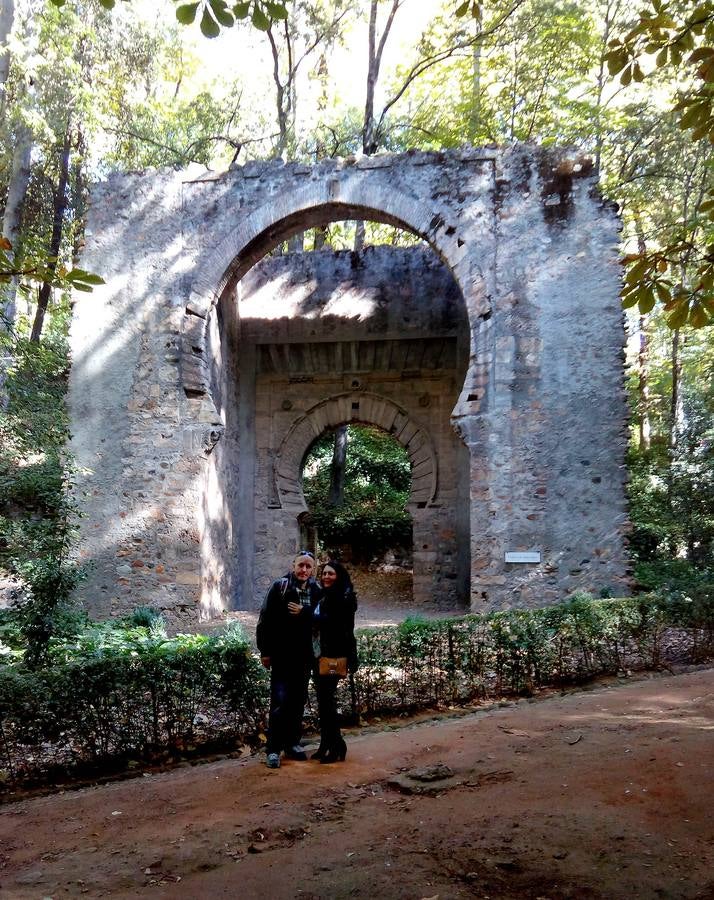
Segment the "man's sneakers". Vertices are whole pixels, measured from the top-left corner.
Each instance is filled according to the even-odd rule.
[[[285,750],[285,758],[295,761],[307,761],[307,754],[299,744]]]
[[[307,760],[307,755],[303,748],[298,744],[289,748],[284,751],[284,758],[295,761],[303,761]],[[266,767],[273,769],[280,768],[281,762],[279,753],[272,752],[267,754],[266,761]]]

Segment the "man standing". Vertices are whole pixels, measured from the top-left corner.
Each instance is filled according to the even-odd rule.
[[[269,589],[262,606],[257,627],[256,639],[263,666],[271,670],[271,694],[266,752],[268,768],[279,768],[281,750],[288,759],[303,760],[307,758],[300,744],[302,721],[313,660],[313,610],[321,596],[321,590],[314,579],[315,561],[312,552],[301,550],[294,558],[292,571],[274,582]]]

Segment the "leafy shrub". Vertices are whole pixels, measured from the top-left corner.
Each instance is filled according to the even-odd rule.
[[[163,616],[160,611],[153,607],[145,606],[141,606],[134,609],[130,614],[125,621],[132,626],[140,627],[144,627],[158,634],[165,634],[165,624]]]
[[[252,654],[241,630],[233,627],[216,636],[182,635],[169,639],[142,625],[129,628],[113,623],[92,623],[83,633],[51,640],[49,650],[51,665],[30,672],[16,657],[11,664],[0,665],[0,760],[7,780],[66,775],[89,766],[124,765],[131,760],[149,761],[176,753],[192,753],[199,745],[206,747],[255,738],[263,723],[268,693],[266,673]]]
[[[124,620],[100,623],[69,616],[63,633],[54,633],[47,645],[47,665],[30,670],[23,662],[23,632],[16,609],[0,614],[0,668],[0,779],[11,783],[34,778],[62,778],[90,767],[122,766],[243,743],[258,744],[268,705],[268,677],[237,624],[216,635],[179,635],[168,639],[155,612],[143,609]],[[714,653],[714,595],[703,593],[694,598],[674,593],[613,600],[595,600],[583,593],[558,606],[438,620],[410,618],[397,627],[366,628],[357,633],[360,669],[340,686],[341,708],[365,715],[397,713],[503,695],[528,695],[545,686],[578,683],[598,675],[639,667],[656,667],[662,663],[662,639],[667,627],[682,628],[694,659]]]
[[[662,640],[667,627],[686,629],[691,658],[703,658],[714,652],[714,594],[700,595],[696,600],[680,595],[644,595],[634,598],[595,600],[587,594],[577,594],[565,604],[540,609],[500,612],[485,616],[467,616],[445,620],[408,619],[397,628],[366,629],[358,632],[358,653],[362,664],[354,679],[354,690],[360,712],[369,715],[385,711],[397,712],[441,704],[464,702],[487,696],[528,694],[547,685],[565,685],[636,667],[658,667],[662,661]],[[350,703],[347,685],[341,688],[343,705]]]

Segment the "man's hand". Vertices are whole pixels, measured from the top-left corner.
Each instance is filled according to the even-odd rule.
[[[301,613],[303,606],[302,608],[301,604],[291,601],[287,603],[287,608],[290,614],[297,615]]]
[[[271,658],[268,656],[262,656],[261,658],[261,662],[265,669],[270,669],[271,665]]]

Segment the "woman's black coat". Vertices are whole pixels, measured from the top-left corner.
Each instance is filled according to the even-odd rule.
[[[355,592],[350,588],[344,591],[336,585],[328,589],[324,589],[315,621],[319,630],[321,656],[330,657],[346,657],[348,661],[348,669],[353,672],[357,669],[358,664],[356,644],[354,633],[354,620],[357,604]]]

